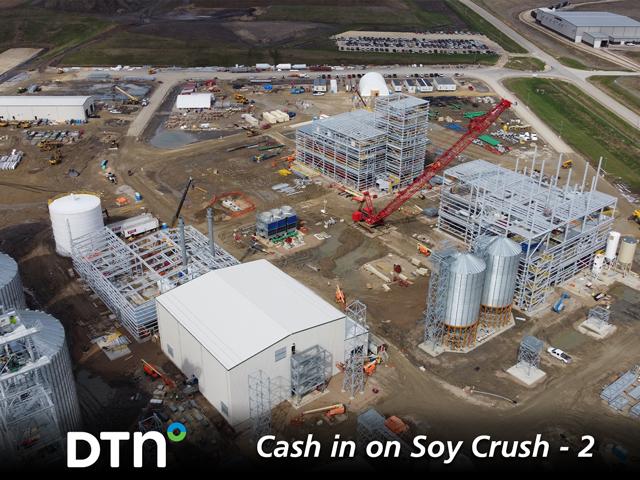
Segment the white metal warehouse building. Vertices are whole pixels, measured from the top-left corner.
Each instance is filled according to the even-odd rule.
[[[572,40],[576,43],[584,42],[596,48],[605,47],[611,44],[619,44],[627,42],[640,42],[640,22],[629,17],[607,12],[586,12],[553,10],[548,8],[540,8],[535,10],[536,21],[542,25]]]
[[[344,357],[345,314],[266,260],[260,260],[213,271],[157,297],[158,324],[162,350],[185,375],[197,377],[201,394],[234,426],[250,418],[249,397],[249,376],[260,370],[271,380],[292,387],[287,392],[287,398],[295,388],[292,373],[298,378],[298,372],[293,369],[307,350],[323,350],[323,367],[326,380],[337,372],[335,364]]]
[[[56,122],[64,122],[72,120],[77,121],[86,121],[87,117],[95,112],[95,107],[93,97],[89,96],[21,96],[0,96],[0,118],[7,120],[25,120],[32,121],[40,119],[45,119]]]
[[[178,94],[176,101],[176,108],[181,109],[210,109],[213,99],[213,95],[210,93],[193,93],[191,94]]]

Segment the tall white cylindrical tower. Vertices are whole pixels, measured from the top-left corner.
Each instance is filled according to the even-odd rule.
[[[104,225],[100,198],[91,194],[72,194],[54,199],[49,205],[49,211],[57,253],[62,256],[71,256],[72,244],[75,239],[101,229]]]

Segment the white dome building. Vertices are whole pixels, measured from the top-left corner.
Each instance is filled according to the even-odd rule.
[[[390,93],[384,78],[379,72],[368,72],[360,79],[359,86],[359,94],[364,97],[379,96],[388,96]]]

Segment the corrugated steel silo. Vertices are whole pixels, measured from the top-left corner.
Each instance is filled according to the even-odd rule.
[[[21,279],[19,273],[18,266],[14,259],[8,255],[0,252],[0,305],[6,309],[22,309],[26,308],[24,294]]]
[[[60,429],[64,433],[71,431],[77,431],[81,429],[81,415],[72,368],[71,360],[68,349],[63,326],[56,318],[44,312],[25,310],[18,310],[18,314],[23,323],[28,327],[37,326],[39,330],[34,337],[35,345],[41,356],[47,356],[51,362],[43,368],[43,375],[50,385],[52,393],[51,397],[55,407]]]
[[[445,342],[453,349],[458,349],[470,346],[475,342],[475,335],[482,295],[486,266],[484,260],[470,253],[458,253],[453,256],[449,266],[447,293],[447,300],[444,318],[445,334]]]

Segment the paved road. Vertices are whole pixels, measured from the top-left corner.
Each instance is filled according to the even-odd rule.
[[[564,66],[560,62],[550,55],[519,34],[510,27],[476,4],[471,0],[461,0],[461,2],[491,23],[505,34],[525,48],[532,54],[549,65],[556,76],[572,83],[589,95],[597,100],[636,128],[640,128],[640,116],[609,96],[601,90],[591,84],[586,80],[588,76],[606,74],[606,73],[595,71],[587,71],[574,69]],[[637,75],[635,72],[625,72],[628,74]]]

